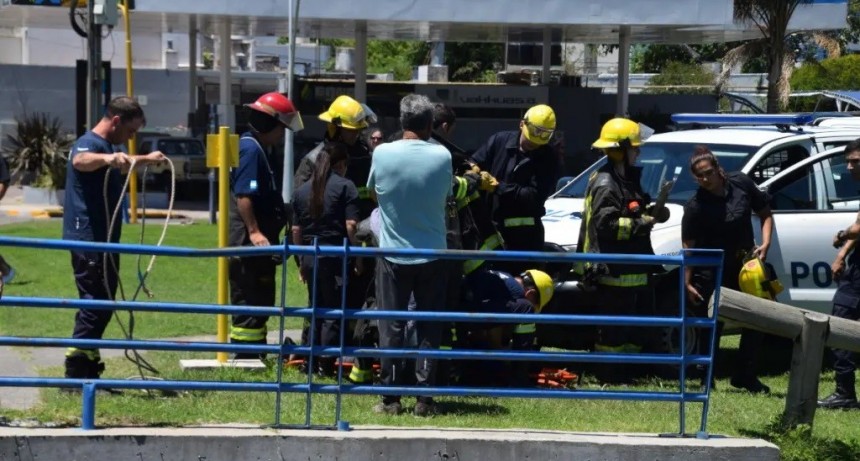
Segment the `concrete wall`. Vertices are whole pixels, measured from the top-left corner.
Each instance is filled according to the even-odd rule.
[[[0,65],[0,122],[12,120],[26,112],[47,112],[60,118],[63,125],[69,132],[74,131],[76,112],[75,69],[70,67],[57,67]],[[135,94],[141,97],[147,117],[149,127],[174,127],[187,124],[188,98],[188,72],[150,69],[134,70]],[[112,72],[112,94],[117,95],[125,95],[125,68],[114,68]],[[114,61],[114,65],[124,66]]]
[[[444,460],[455,461],[478,460],[558,460],[633,461],[657,460],[738,461],[775,461],[779,459],[778,447],[760,440],[719,437],[705,439],[616,434],[580,434],[549,431],[509,430],[458,430],[454,429],[365,427],[346,432],[318,430],[264,430],[245,427],[222,427],[218,428],[122,428],[82,432],[77,429],[32,429],[0,428],[0,460],[63,460],[68,461],[101,460],[124,461],[159,460],[195,460],[218,461],[251,460],[303,461],[312,460]]]

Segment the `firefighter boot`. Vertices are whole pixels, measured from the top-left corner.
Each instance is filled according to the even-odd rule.
[[[104,363],[90,358],[84,354],[74,354],[65,358],[65,377],[71,379],[85,379],[92,380],[99,379],[104,370]],[[62,388],[61,391],[63,392],[76,394],[81,392],[81,388],[76,387],[70,388]],[[117,392],[107,389],[98,388],[98,393],[112,393]]]

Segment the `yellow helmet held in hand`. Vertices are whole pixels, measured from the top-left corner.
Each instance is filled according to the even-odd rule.
[[[763,263],[759,258],[751,258],[744,263],[738,276],[739,286],[742,292],[758,297],[771,300],[775,300],[777,295],[782,292],[784,288],[775,275],[775,271],[772,265]]]
[[[632,146],[636,147],[642,145],[642,136],[640,128],[640,124],[625,118],[613,118],[604,124],[601,130],[600,138],[593,143],[591,147],[600,149],[617,148],[621,147],[626,140]]]
[[[542,309],[551,299],[554,293],[554,283],[551,277],[546,273],[539,270],[531,269],[522,273],[520,277],[523,279],[524,285],[533,287],[538,291],[539,305],[536,310],[538,314]]]
[[[556,126],[556,117],[552,108],[547,105],[540,104],[532,107],[527,111],[522,120],[521,129],[522,133],[529,142],[536,145],[544,145],[548,143],[554,133]]]
[[[375,115],[364,105],[347,95],[341,95],[336,98],[329,107],[328,110],[319,115],[319,119],[325,122],[341,127],[354,130],[360,130],[369,126],[369,122]]]

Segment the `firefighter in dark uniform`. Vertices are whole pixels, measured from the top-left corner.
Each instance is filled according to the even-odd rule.
[[[318,156],[312,178],[297,190],[292,202],[295,213],[295,221],[292,226],[292,243],[299,245],[313,245],[315,238],[318,245],[333,246],[342,246],[345,238],[354,243],[358,243],[355,236],[358,216],[358,195],[355,185],[344,177],[348,169],[348,153],[344,143],[329,143]],[[300,270],[300,280],[308,286],[308,305],[317,308],[340,308],[342,304],[342,257],[304,255],[295,258]],[[340,319],[318,319],[313,328],[314,345],[338,346],[340,337]],[[322,357],[317,364],[317,371],[324,375],[331,375],[334,370],[334,358]],[[302,331],[302,345],[311,345],[309,328]],[[316,265],[316,279],[313,271]]]
[[[302,159],[294,176],[294,190],[300,187],[311,178],[317,157],[327,142],[340,142],[347,146],[349,157],[349,167],[346,173],[346,179],[352,181],[358,192],[359,221],[366,219],[376,206],[375,202],[366,186],[369,175],[371,162],[371,150],[361,135],[362,131],[377,121],[376,116],[369,107],[346,95],[341,95],[334,100],[326,111],[317,117],[326,124],[325,139]],[[351,274],[347,288],[347,306],[351,308],[359,308],[363,306],[369,293],[373,292],[371,285],[373,278],[373,258],[363,258],[363,264],[356,265],[356,261],[352,259],[350,270]]]
[[[541,219],[545,213],[544,202],[554,189],[559,167],[556,155],[548,145],[556,126],[556,119],[553,110],[548,105],[537,105],[529,109],[521,121],[519,130],[500,132],[490,137],[487,142],[473,154],[472,160],[480,169],[485,177],[490,176],[493,184],[488,187],[489,205],[494,223],[499,231],[506,250],[523,251],[542,251],[544,243],[544,230]],[[510,273],[519,273],[527,268],[528,262],[512,261],[498,261],[495,267]]]
[[[487,270],[474,271],[462,280],[460,301],[456,310],[462,312],[518,314],[538,314],[554,295],[554,283],[550,276],[539,270],[530,269],[516,276],[501,271]],[[457,340],[453,347],[468,349],[529,351],[535,349],[536,326],[532,321],[515,324],[464,322],[455,325]],[[473,385],[508,383],[515,386],[523,386],[528,378],[528,363],[519,361],[513,362],[510,366],[498,361],[459,362],[461,384]]]
[[[287,221],[286,211],[281,194],[277,189],[267,150],[282,141],[286,128],[296,132],[303,128],[301,116],[289,99],[276,91],[261,96],[253,103],[248,105],[250,131],[240,136],[239,149],[239,166],[231,171],[230,182],[231,189],[229,246],[253,245],[258,246],[277,245]],[[229,272],[231,301],[232,305],[275,306],[275,270],[280,261],[269,256],[230,257]],[[230,336],[231,343],[266,344],[268,316],[233,315]],[[237,354],[236,359],[257,358],[260,354]]]
[[[63,239],[87,242],[119,243],[121,232],[121,220],[117,220],[109,230],[110,218],[106,210],[114,210],[121,199],[123,184],[122,175],[129,171],[132,159],[139,164],[156,164],[166,159],[159,150],[146,155],[131,157],[116,147],[129,141],[145,123],[144,113],[137,101],[126,97],[119,97],[110,101],[103,117],[97,125],[77,139],[71,150],[68,163],[63,223]],[[71,251],[71,263],[79,298],[89,300],[114,300],[118,283],[119,255],[86,251]],[[99,350],[70,347],[67,351],[64,365],[66,378],[98,379],[104,369]],[[101,339],[113,314],[111,310],[81,309],[76,312],[73,334],[74,339]]]
[[[625,118],[615,118],[603,125],[599,139],[591,146],[604,152],[609,161],[591,176],[585,194],[585,201],[577,251],[583,253],[654,254],[649,233],[657,220],[651,215],[650,198],[643,190],[640,183],[641,168],[634,166],[639,154],[642,138],[639,124]],[[649,288],[649,275],[661,268],[641,265],[584,263],[577,265],[576,271],[596,287],[597,303],[606,315],[635,315],[636,311],[650,310],[653,305],[653,294]],[[641,350],[642,342],[636,338],[636,329],[629,327],[603,327],[599,332],[599,337],[595,347],[597,351],[634,352]],[[659,222],[668,220],[668,209],[663,208]]]
[[[833,246],[840,249],[831,267],[834,279],[839,281],[833,300],[833,316],[856,321],[860,320],[860,252],[856,251],[857,240],[860,235],[860,212],[857,218],[848,228],[839,231],[833,238]],[[859,409],[855,388],[857,357],[856,353],[846,350],[833,349],[836,388],[832,394],[818,402],[819,408],[838,409]],[[860,140],[855,140],[847,145],[844,152],[848,171],[854,181],[860,181]]]

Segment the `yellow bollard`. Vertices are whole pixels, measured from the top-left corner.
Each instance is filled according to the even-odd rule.
[[[221,126],[219,130],[218,139],[218,178],[219,182],[218,197],[218,243],[220,249],[228,246],[229,213],[229,144],[230,136],[228,127]],[[218,257],[218,305],[228,305],[228,262],[227,257]],[[217,314],[217,338],[219,343],[228,343],[228,320],[226,314]],[[217,352],[217,361],[223,363],[228,361],[228,354],[224,352]]]

